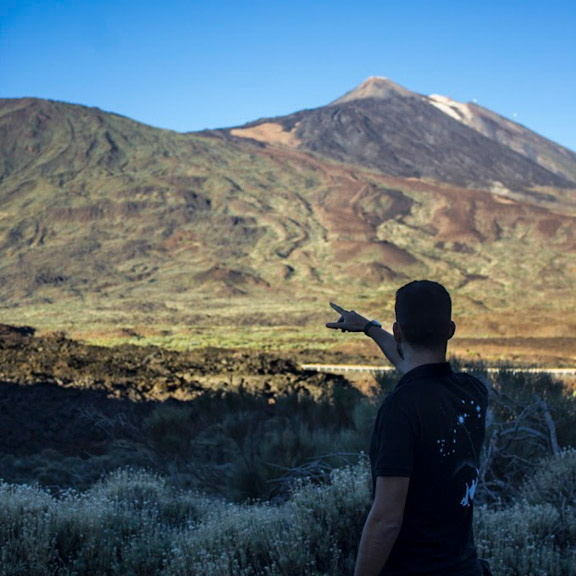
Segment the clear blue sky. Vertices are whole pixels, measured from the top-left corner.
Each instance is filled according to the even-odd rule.
[[[372,75],[385,76],[415,92],[444,94],[460,101],[474,101],[518,122],[576,151],[576,0],[461,0],[457,1],[389,0],[322,1],[164,0],[3,0],[0,6],[0,97],[34,96],[88,105],[119,113],[155,126],[182,131],[238,125],[261,117],[279,115],[326,104]]]

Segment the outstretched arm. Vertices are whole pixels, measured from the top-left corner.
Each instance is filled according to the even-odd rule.
[[[363,332],[375,342],[389,361],[393,364],[400,373],[404,373],[404,359],[399,353],[396,341],[391,333],[371,323],[369,319],[359,314],[353,310],[348,311],[334,303],[330,303],[331,307],[340,314],[340,319],[336,322],[327,323],[326,327],[332,329],[339,329],[343,331],[356,332]]]

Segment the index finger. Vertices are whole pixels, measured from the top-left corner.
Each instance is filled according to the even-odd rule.
[[[330,302],[330,306],[337,312],[342,315],[346,313],[348,313],[349,312],[336,304],[332,302]]]

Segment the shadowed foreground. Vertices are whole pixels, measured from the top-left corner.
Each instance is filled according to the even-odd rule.
[[[370,505],[368,469],[363,455],[380,400],[396,383],[396,374],[379,373],[372,391],[361,392],[341,376],[316,374],[300,370],[294,362],[266,355],[214,350],[171,352],[156,348],[121,347],[108,349],[82,345],[62,337],[44,338],[13,334],[0,346],[0,505],[0,576],[140,576],[229,575],[338,576],[351,573],[364,520]],[[477,492],[476,537],[480,555],[490,560],[495,574],[502,576],[572,576],[576,558],[576,430],[576,398],[564,384],[546,375],[502,371],[489,375],[491,387],[490,412]],[[470,368],[482,374],[482,364]]]

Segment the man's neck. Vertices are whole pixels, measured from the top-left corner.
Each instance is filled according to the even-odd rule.
[[[413,349],[406,345],[403,349],[404,354],[403,371],[405,373],[422,365],[431,364],[442,363],[446,362],[446,350],[439,350]]]

